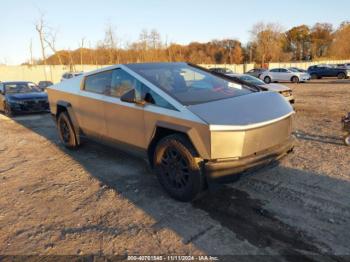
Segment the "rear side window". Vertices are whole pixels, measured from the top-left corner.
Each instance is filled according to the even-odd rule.
[[[279,72],[279,69],[273,69],[271,70],[269,71],[271,72]]]
[[[84,90],[90,92],[101,94],[106,94],[106,92],[110,90],[112,79],[112,71],[107,71],[103,72],[88,76],[85,79]]]

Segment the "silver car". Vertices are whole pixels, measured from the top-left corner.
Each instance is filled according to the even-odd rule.
[[[310,81],[311,77],[308,73],[302,72],[297,71],[299,70],[291,69],[280,68],[276,68],[264,72],[258,77],[266,83],[269,84],[272,82],[291,82],[296,83]]]
[[[205,69],[186,63],[156,63],[152,64],[136,64],[116,65],[79,76],[48,88],[48,92],[51,112],[57,124],[59,137],[64,145],[70,148],[79,147],[83,135],[107,142],[121,147],[133,153],[138,153],[147,158],[158,177],[160,183],[171,196],[180,201],[191,201],[200,195],[208,186],[221,178],[226,178],[277,160],[291,152],[293,148],[292,123],[294,111],[290,104],[281,96],[274,92],[260,92],[259,88],[239,84],[223,76],[218,76]]]
[[[292,90],[288,87],[284,85],[272,83],[271,84],[267,84],[263,81],[257,78],[250,75],[244,74],[228,74],[228,76],[236,77],[240,80],[254,85],[259,86],[269,91],[277,92],[283,96],[286,100],[292,104],[296,103],[295,102],[295,101]]]

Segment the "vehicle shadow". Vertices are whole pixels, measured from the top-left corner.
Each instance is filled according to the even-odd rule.
[[[250,254],[260,254],[266,248],[278,255],[277,260],[296,261],[295,256],[302,256],[303,260],[313,260],[313,255],[325,255],[334,251],[324,243],[318,243],[314,238],[314,231],[308,232],[287,223],[269,210],[268,204],[273,201],[286,210],[286,214],[293,213],[292,204],[298,213],[304,213],[304,207],[315,199],[321,183],[325,185],[337,185],[328,189],[330,195],[345,192],[350,196],[350,183],[312,172],[279,166],[272,169],[265,169],[262,173],[245,175],[236,185],[225,185],[213,192],[209,192],[206,196],[190,204],[177,202],[166,195],[145,161],[115,149],[89,141],[84,143],[79,150],[72,151],[65,149],[58,139],[54,124],[48,115],[34,121],[14,118],[18,123],[50,141],[82,166],[91,176],[100,181],[102,190],[111,188],[131,202],[138,208],[150,215],[157,222],[152,226],[154,230],[170,229],[182,238],[183,244],[192,244],[208,254],[223,255],[237,254],[244,255],[248,254],[241,244],[237,244],[237,239],[246,246],[253,247]],[[334,214],[342,217],[346,223],[339,226],[332,234],[337,234],[334,241],[350,253],[349,247],[344,247],[350,237],[350,232],[346,228],[346,224],[350,219],[350,207],[346,204],[337,203],[338,207]],[[284,190],[288,190],[288,181],[302,181],[309,194],[303,192],[299,194],[292,189],[290,195],[284,195]],[[323,212],[330,212],[318,207],[317,212],[307,211],[310,218],[303,221],[305,228],[314,228],[315,219]],[[257,192],[263,188],[268,197],[260,198],[252,197],[251,193]],[[79,228],[67,228],[66,232],[80,232]],[[225,257],[220,261],[232,261],[233,257]],[[249,257],[240,257],[240,260],[250,260]],[[288,177],[286,181],[281,180],[281,177]],[[269,257],[259,259],[269,261]],[[318,257],[317,261],[322,261],[322,257]],[[333,261],[328,256],[326,261]],[[313,189],[314,194],[310,193]]]
[[[341,146],[346,146],[343,141],[343,137],[327,136],[320,135],[305,133],[306,132],[296,131],[298,132],[294,132],[294,134],[298,140],[299,139],[309,141],[313,141],[327,144],[331,144]]]

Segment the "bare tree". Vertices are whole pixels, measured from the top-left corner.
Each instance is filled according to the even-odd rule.
[[[57,57],[61,66],[63,65],[62,56],[61,58],[60,52],[57,51],[56,46],[57,31],[50,31],[52,32],[47,32],[44,36],[44,40],[47,45]]]
[[[85,37],[84,36],[81,40],[80,45],[80,59],[81,69],[83,72],[83,55],[84,49],[83,51],[85,41]]]
[[[114,64],[116,61],[118,64],[119,60],[117,49],[117,39],[113,26],[110,24],[106,27],[104,44],[107,48],[109,53],[109,64]],[[116,58],[115,56],[116,53]]]
[[[45,32],[46,24],[44,18],[44,14],[41,13],[40,17],[36,23],[35,26],[37,33],[38,33],[40,42],[41,48],[42,59],[44,64],[44,72],[45,80],[47,80],[46,66],[47,66],[46,56],[45,49],[46,49],[45,42]]]
[[[30,56],[30,60],[29,64],[32,65],[34,64],[33,59],[33,51],[32,40],[31,38],[29,48]]]

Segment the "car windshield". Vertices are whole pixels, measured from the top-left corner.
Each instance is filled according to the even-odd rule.
[[[246,87],[233,81],[226,80],[189,64],[181,63],[157,63],[155,64],[131,64],[127,66],[150,82],[158,87],[176,99],[181,103],[185,105],[191,105],[240,96],[253,92]]]
[[[7,83],[9,84],[4,84],[5,90],[6,93],[9,94],[24,93],[41,92],[39,88],[33,83]]]
[[[264,84],[266,83],[261,80],[255,77],[248,75],[241,75],[243,76],[239,76],[238,78],[243,81],[247,82],[254,85],[266,85]]]
[[[289,68],[289,71],[294,72],[301,72],[297,69],[293,68]]]
[[[223,73],[228,74],[233,74],[233,71],[229,69],[225,68],[221,69]]]

